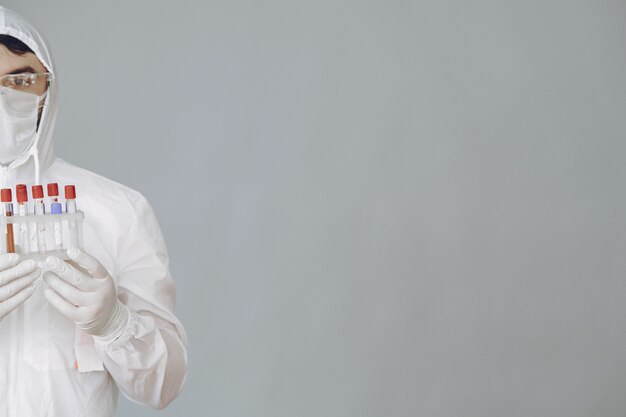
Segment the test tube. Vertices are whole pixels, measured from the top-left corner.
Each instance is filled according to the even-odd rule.
[[[2,202],[3,210],[3,215],[6,217],[10,217],[13,215],[12,194],[11,189],[0,189],[0,201]],[[7,223],[6,228],[6,244],[8,253],[15,253],[13,226],[13,223]]]
[[[53,203],[57,203],[59,194],[58,188],[58,184],[56,183],[50,183],[48,184],[47,185],[47,189],[49,200],[50,208]]]
[[[27,188],[25,184],[16,184],[16,194],[18,205],[18,215],[21,217],[28,215],[28,197]],[[30,241],[29,224],[25,222],[19,224],[19,238],[21,250],[22,254],[26,254],[30,253]]]
[[[76,196],[75,185],[66,185],[64,189],[65,193],[66,207],[66,213],[76,213],[77,209],[75,200]],[[75,220],[69,220],[69,242],[68,247],[78,247],[78,242],[77,225]]]
[[[61,251],[63,250],[62,231],[61,219],[55,219],[53,225],[54,223],[54,240],[55,250]],[[62,207],[61,203],[56,202],[51,204],[51,214],[55,215],[62,214]]]
[[[34,202],[34,211],[35,215],[39,216],[43,216],[45,213],[44,197],[43,188],[41,185],[35,185],[32,187],[32,191]],[[37,230],[37,242],[38,252],[43,253],[47,250],[46,243],[45,222],[43,217],[38,220],[36,224]]]

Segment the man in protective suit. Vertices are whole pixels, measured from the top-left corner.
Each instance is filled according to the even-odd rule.
[[[81,211],[85,214],[83,230],[84,248],[67,250],[67,262],[52,256],[38,263],[18,254],[0,253],[0,416],[46,416],[53,417],[92,416],[115,416],[117,407],[118,387],[132,401],[159,409],[168,405],[181,391],[187,372],[186,334],[181,323],[174,315],[175,285],[168,269],[168,255],[159,225],[147,200],[139,192],[54,157],[52,138],[58,107],[59,83],[51,53],[42,36],[28,23],[13,11],[0,7],[0,188],[11,188],[20,183],[29,185],[53,183],[75,184]]]

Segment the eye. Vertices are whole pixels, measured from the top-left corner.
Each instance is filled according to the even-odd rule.
[[[15,76],[11,78],[11,79],[13,86],[18,87],[27,87],[33,85],[35,77],[34,74],[16,74]]]

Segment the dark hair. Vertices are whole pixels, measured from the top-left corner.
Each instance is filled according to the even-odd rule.
[[[23,42],[18,39],[8,35],[0,35],[0,44],[4,45],[8,50],[17,55],[23,55],[27,53],[34,53],[31,48],[30,48]]]

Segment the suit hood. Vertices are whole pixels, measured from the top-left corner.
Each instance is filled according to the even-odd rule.
[[[49,88],[46,104],[43,110],[38,130],[31,144],[24,153],[6,166],[0,166],[0,184],[10,186],[18,182],[34,183],[38,184],[40,180],[40,174],[49,168],[55,160],[54,156],[52,138],[58,110],[58,96],[59,86],[58,77],[51,52],[47,42],[41,33],[21,16],[12,10],[0,6],[0,34],[12,36],[26,44],[35,54],[48,71],[52,73],[54,78]]]

